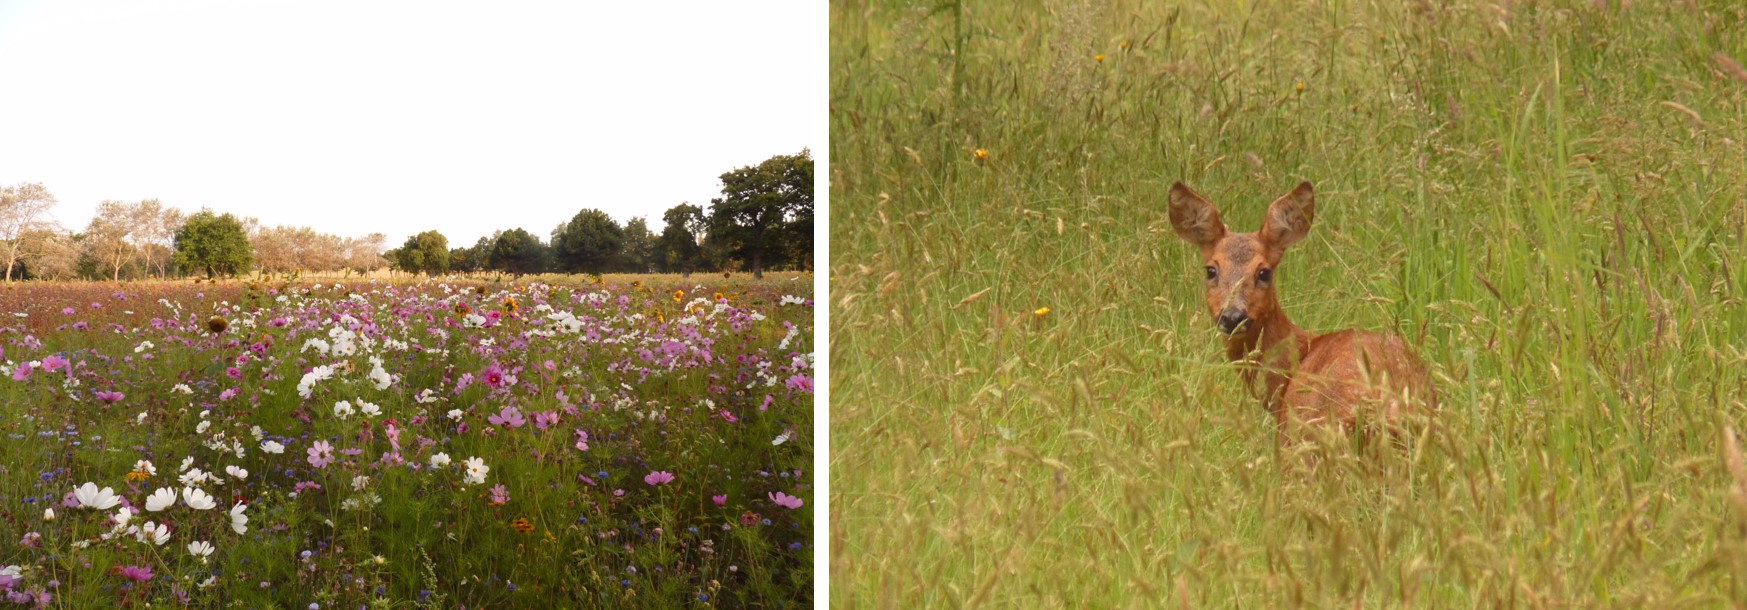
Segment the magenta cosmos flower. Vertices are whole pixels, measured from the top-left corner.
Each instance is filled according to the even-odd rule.
[[[119,402],[125,398],[125,394],[121,392],[103,391],[99,391],[95,393],[95,397],[102,402],[111,403]]]
[[[117,574],[121,577],[138,582],[144,582],[154,579],[154,574],[149,566],[117,566]]]
[[[482,372],[481,379],[488,385],[495,388],[501,386],[504,381],[504,377],[502,369],[498,365],[494,364],[489,366]]]
[[[660,471],[655,471],[648,474],[644,479],[647,484],[654,486],[662,485],[670,482],[675,479],[674,475],[670,472]]]
[[[512,428],[518,428],[526,424],[525,420],[521,412],[517,408],[510,406],[505,406],[500,410],[499,414],[489,416],[488,420],[492,425],[505,426]]]

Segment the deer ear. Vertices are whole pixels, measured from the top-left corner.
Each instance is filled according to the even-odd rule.
[[[1184,240],[1203,248],[1210,247],[1224,237],[1227,231],[1217,211],[1212,204],[1178,181],[1171,187],[1169,195],[1169,213],[1175,233]]]
[[[1315,208],[1313,188],[1309,182],[1302,182],[1293,191],[1273,202],[1268,208],[1264,222],[1258,237],[1270,246],[1283,249],[1292,245],[1303,239],[1309,232],[1315,213]]]

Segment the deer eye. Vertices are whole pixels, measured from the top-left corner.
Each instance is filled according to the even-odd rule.
[[[1257,273],[1257,279],[1259,283],[1266,284],[1271,283],[1272,275],[1272,270],[1268,268],[1260,268]]]
[[[1208,266],[1205,268],[1206,274],[1206,278],[1209,282],[1217,279],[1218,273],[1216,268],[1212,266]]]

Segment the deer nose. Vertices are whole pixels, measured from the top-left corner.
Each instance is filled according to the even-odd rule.
[[[1241,325],[1243,325],[1250,321],[1246,313],[1240,310],[1233,309],[1229,309],[1222,312],[1218,317],[1216,321],[1219,328],[1227,334],[1231,334],[1237,331]]]

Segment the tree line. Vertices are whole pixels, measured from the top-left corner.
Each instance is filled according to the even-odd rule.
[[[684,202],[663,212],[661,232],[654,232],[644,216],[620,224],[598,209],[584,209],[556,226],[545,239],[522,228],[499,230],[469,246],[452,247],[442,233],[425,230],[388,251],[384,233],[351,238],[321,233],[307,227],[263,226],[258,220],[204,210],[190,215],[151,198],[135,202],[103,201],[83,232],[74,232],[43,219],[57,201],[40,182],[0,187],[0,260],[4,261],[5,279],[123,279],[242,275],[254,272],[368,273],[386,267],[405,272],[431,274],[486,272],[518,274],[544,273],[675,272],[746,270],[761,278],[767,268],[812,268],[813,162],[808,149],[721,174],[723,190],[707,209]]]

